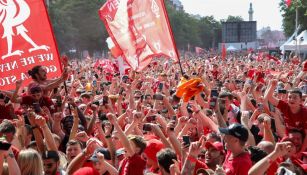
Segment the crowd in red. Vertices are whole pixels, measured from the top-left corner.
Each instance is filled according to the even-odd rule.
[[[24,88],[22,81],[17,81],[15,91],[1,91],[0,98],[0,165],[0,174],[27,175],[136,175],[150,174],[173,175],[195,175],[206,174],[229,175],[295,174],[302,175],[307,173],[307,97],[307,63],[301,63],[294,58],[281,63],[273,59],[252,60],[247,57],[235,58],[230,57],[223,61],[217,58],[195,58],[182,61],[183,77],[178,64],[166,64],[158,60],[139,73],[131,71],[121,76],[116,69],[113,73],[107,72],[93,61],[86,60],[82,61],[70,60],[63,68],[64,72],[60,78],[52,80],[47,79],[47,73],[44,67],[36,66],[28,72],[34,81]]]

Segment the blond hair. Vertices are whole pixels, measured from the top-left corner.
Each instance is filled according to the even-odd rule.
[[[32,149],[27,149],[21,151],[18,156],[18,161],[17,161],[20,168],[21,172],[22,175],[42,175],[43,173],[43,163],[40,155],[36,150]]]

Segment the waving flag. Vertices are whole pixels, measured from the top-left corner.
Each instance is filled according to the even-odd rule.
[[[140,71],[146,67],[154,57],[164,56],[164,57],[173,59],[176,63],[179,60],[178,56],[169,22],[163,0],[119,0],[108,0],[99,11],[100,17],[104,23],[110,36],[116,47],[122,51],[123,55],[122,55],[125,60],[133,70]]]
[[[286,1],[286,4],[289,8],[291,6],[292,0],[284,0]]]
[[[0,79],[0,90],[10,90],[15,89],[15,81],[20,79],[24,80],[23,85],[26,86],[32,81],[27,72],[35,66],[37,65],[41,65],[46,67],[48,74],[48,78],[52,78],[60,76],[62,71],[56,44],[50,24],[47,12],[44,4],[44,0],[8,0],[6,1],[0,0]]]

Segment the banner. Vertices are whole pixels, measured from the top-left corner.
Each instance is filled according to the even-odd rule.
[[[15,89],[15,81],[22,79],[24,81],[23,85],[28,85],[32,80],[27,72],[35,66],[38,65],[42,65],[46,67],[48,74],[48,78],[60,77],[62,71],[61,68],[57,48],[48,16],[44,3],[44,0],[9,0],[5,1],[0,1],[0,80],[0,90],[10,90]]]
[[[165,56],[166,58],[170,58],[177,62],[179,58],[176,49],[175,44],[163,0],[108,0],[99,11],[100,17],[104,23],[110,36],[116,47],[120,49],[123,53],[123,57],[125,60],[133,70],[140,71],[146,67],[149,64],[153,57]]]

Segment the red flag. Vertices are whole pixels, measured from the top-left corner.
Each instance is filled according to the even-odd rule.
[[[292,0],[284,0],[286,1],[286,4],[289,8],[291,6]]]
[[[15,89],[15,81],[20,79],[24,80],[23,86],[28,85],[31,81],[31,79],[27,73],[32,68],[37,65],[41,65],[46,67],[48,72],[48,78],[54,78],[60,76],[62,71],[56,44],[46,9],[44,4],[44,0],[33,0],[29,1],[21,0],[16,1],[10,0],[5,1],[0,1],[0,58],[1,62],[0,67],[0,90],[10,90]]]
[[[139,0],[121,0],[118,4],[118,0],[108,0],[99,11],[100,17],[103,21],[111,38],[117,48],[118,47],[123,53],[123,57],[128,64],[135,70],[140,71],[149,64],[153,57],[162,56],[173,59],[176,63],[179,60],[168,18],[166,12],[163,0],[153,0],[149,1]]]
[[[276,62],[277,64],[281,64],[282,63],[279,59],[268,54],[267,57],[268,60],[272,60]]]
[[[197,55],[198,53],[198,55],[202,53],[202,52],[205,50],[199,47],[195,47],[195,51]]]
[[[227,53],[225,45],[225,43],[222,43],[222,59],[225,60],[226,58]]]

